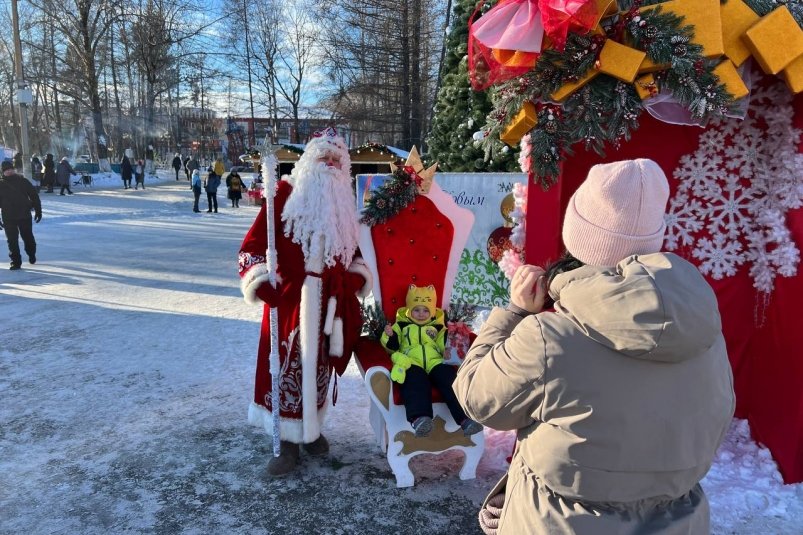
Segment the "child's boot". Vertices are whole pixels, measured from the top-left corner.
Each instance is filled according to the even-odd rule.
[[[412,426],[416,437],[426,437],[431,433],[433,426],[432,418],[428,416],[421,416],[412,421]]]
[[[461,429],[463,430],[464,436],[470,436],[480,432],[485,428],[482,425],[475,421],[467,417],[461,424]]]

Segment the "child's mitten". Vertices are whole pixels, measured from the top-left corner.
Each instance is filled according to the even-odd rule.
[[[409,369],[412,363],[411,359],[402,353],[396,352],[391,355],[391,359],[394,365],[391,371],[391,379],[400,384],[404,383],[406,376],[406,370]]]

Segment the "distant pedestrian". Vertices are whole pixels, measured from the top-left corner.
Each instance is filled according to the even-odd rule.
[[[23,240],[25,251],[31,264],[36,264],[36,244],[32,229],[31,209],[34,211],[33,221],[40,222],[42,217],[40,198],[34,186],[22,176],[16,173],[12,161],[4,160],[0,166],[2,176],[0,176],[0,217],[7,239],[11,270],[19,270],[22,262],[19,246],[19,237]]]
[[[43,164],[43,186],[46,186],[46,193],[54,193],[54,186],[56,179],[56,165],[52,154],[48,153]]]
[[[222,158],[217,158],[214,163],[213,166],[213,170],[216,175],[222,179],[222,177],[225,172],[225,167]]]
[[[188,168],[190,176],[192,175],[193,171],[198,170],[200,171],[200,163],[197,156],[193,156],[190,160],[187,165],[187,170]]]
[[[206,180],[205,189],[207,194],[208,208],[207,212],[212,213],[210,212],[218,213],[217,191],[221,181],[221,177],[214,172],[210,172]]]
[[[185,172],[186,178],[189,181],[191,177],[191,171],[188,166],[191,160],[189,156],[185,156],[182,161],[183,165],[183,168]]]
[[[179,153],[176,153],[174,158],[172,161],[172,167],[174,168],[175,172],[176,181],[180,180],[179,179],[179,173],[182,167],[183,167],[183,163]]]
[[[134,169],[135,183],[135,188],[133,189],[137,189],[140,184],[144,190],[145,188],[144,179],[147,167],[147,164],[140,159],[137,163]]]
[[[199,170],[195,169],[192,173],[191,184],[191,188],[193,192],[194,197],[194,201],[193,212],[200,212],[199,207],[199,201],[201,193],[201,179]]]
[[[23,170],[23,164],[22,153],[20,152],[16,152],[13,158],[13,163],[14,167],[17,172],[17,173],[22,174]]]
[[[42,173],[43,167],[41,162],[38,156],[34,154],[31,159],[31,173],[32,179],[36,184],[37,190],[41,189],[42,181]]]
[[[129,189],[130,187],[133,174],[133,168],[130,159],[125,153],[121,161],[121,177],[123,181],[124,185],[124,189]]]
[[[71,176],[75,174],[75,172],[68,161],[67,157],[63,157],[58,165],[56,172],[56,178],[57,182],[61,188],[60,195],[65,195],[65,188],[69,196],[73,194],[70,188],[70,184]]]
[[[231,171],[226,179],[226,183],[228,191],[227,196],[231,201],[232,207],[239,208],[239,202],[242,197],[242,181],[239,175],[236,171]]]
[[[155,171],[154,150],[152,145],[148,145],[145,154],[145,162],[143,172],[143,177],[146,172],[150,176],[155,176]],[[143,183],[143,189],[144,187],[144,181]]]

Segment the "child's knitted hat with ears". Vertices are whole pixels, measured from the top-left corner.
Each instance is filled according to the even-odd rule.
[[[434,286],[430,285],[426,287],[418,287],[412,284],[408,287],[408,291],[406,297],[406,307],[411,310],[417,306],[424,306],[428,309],[430,317],[434,317],[436,305],[437,297],[436,291]]]

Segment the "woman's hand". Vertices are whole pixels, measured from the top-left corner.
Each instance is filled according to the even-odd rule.
[[[510,302],[514,305],[531,313],[537,313],[542,310],[547,293],[545,271],[542,267],[525,264],[518,268],[511,282],[510,298]]]

